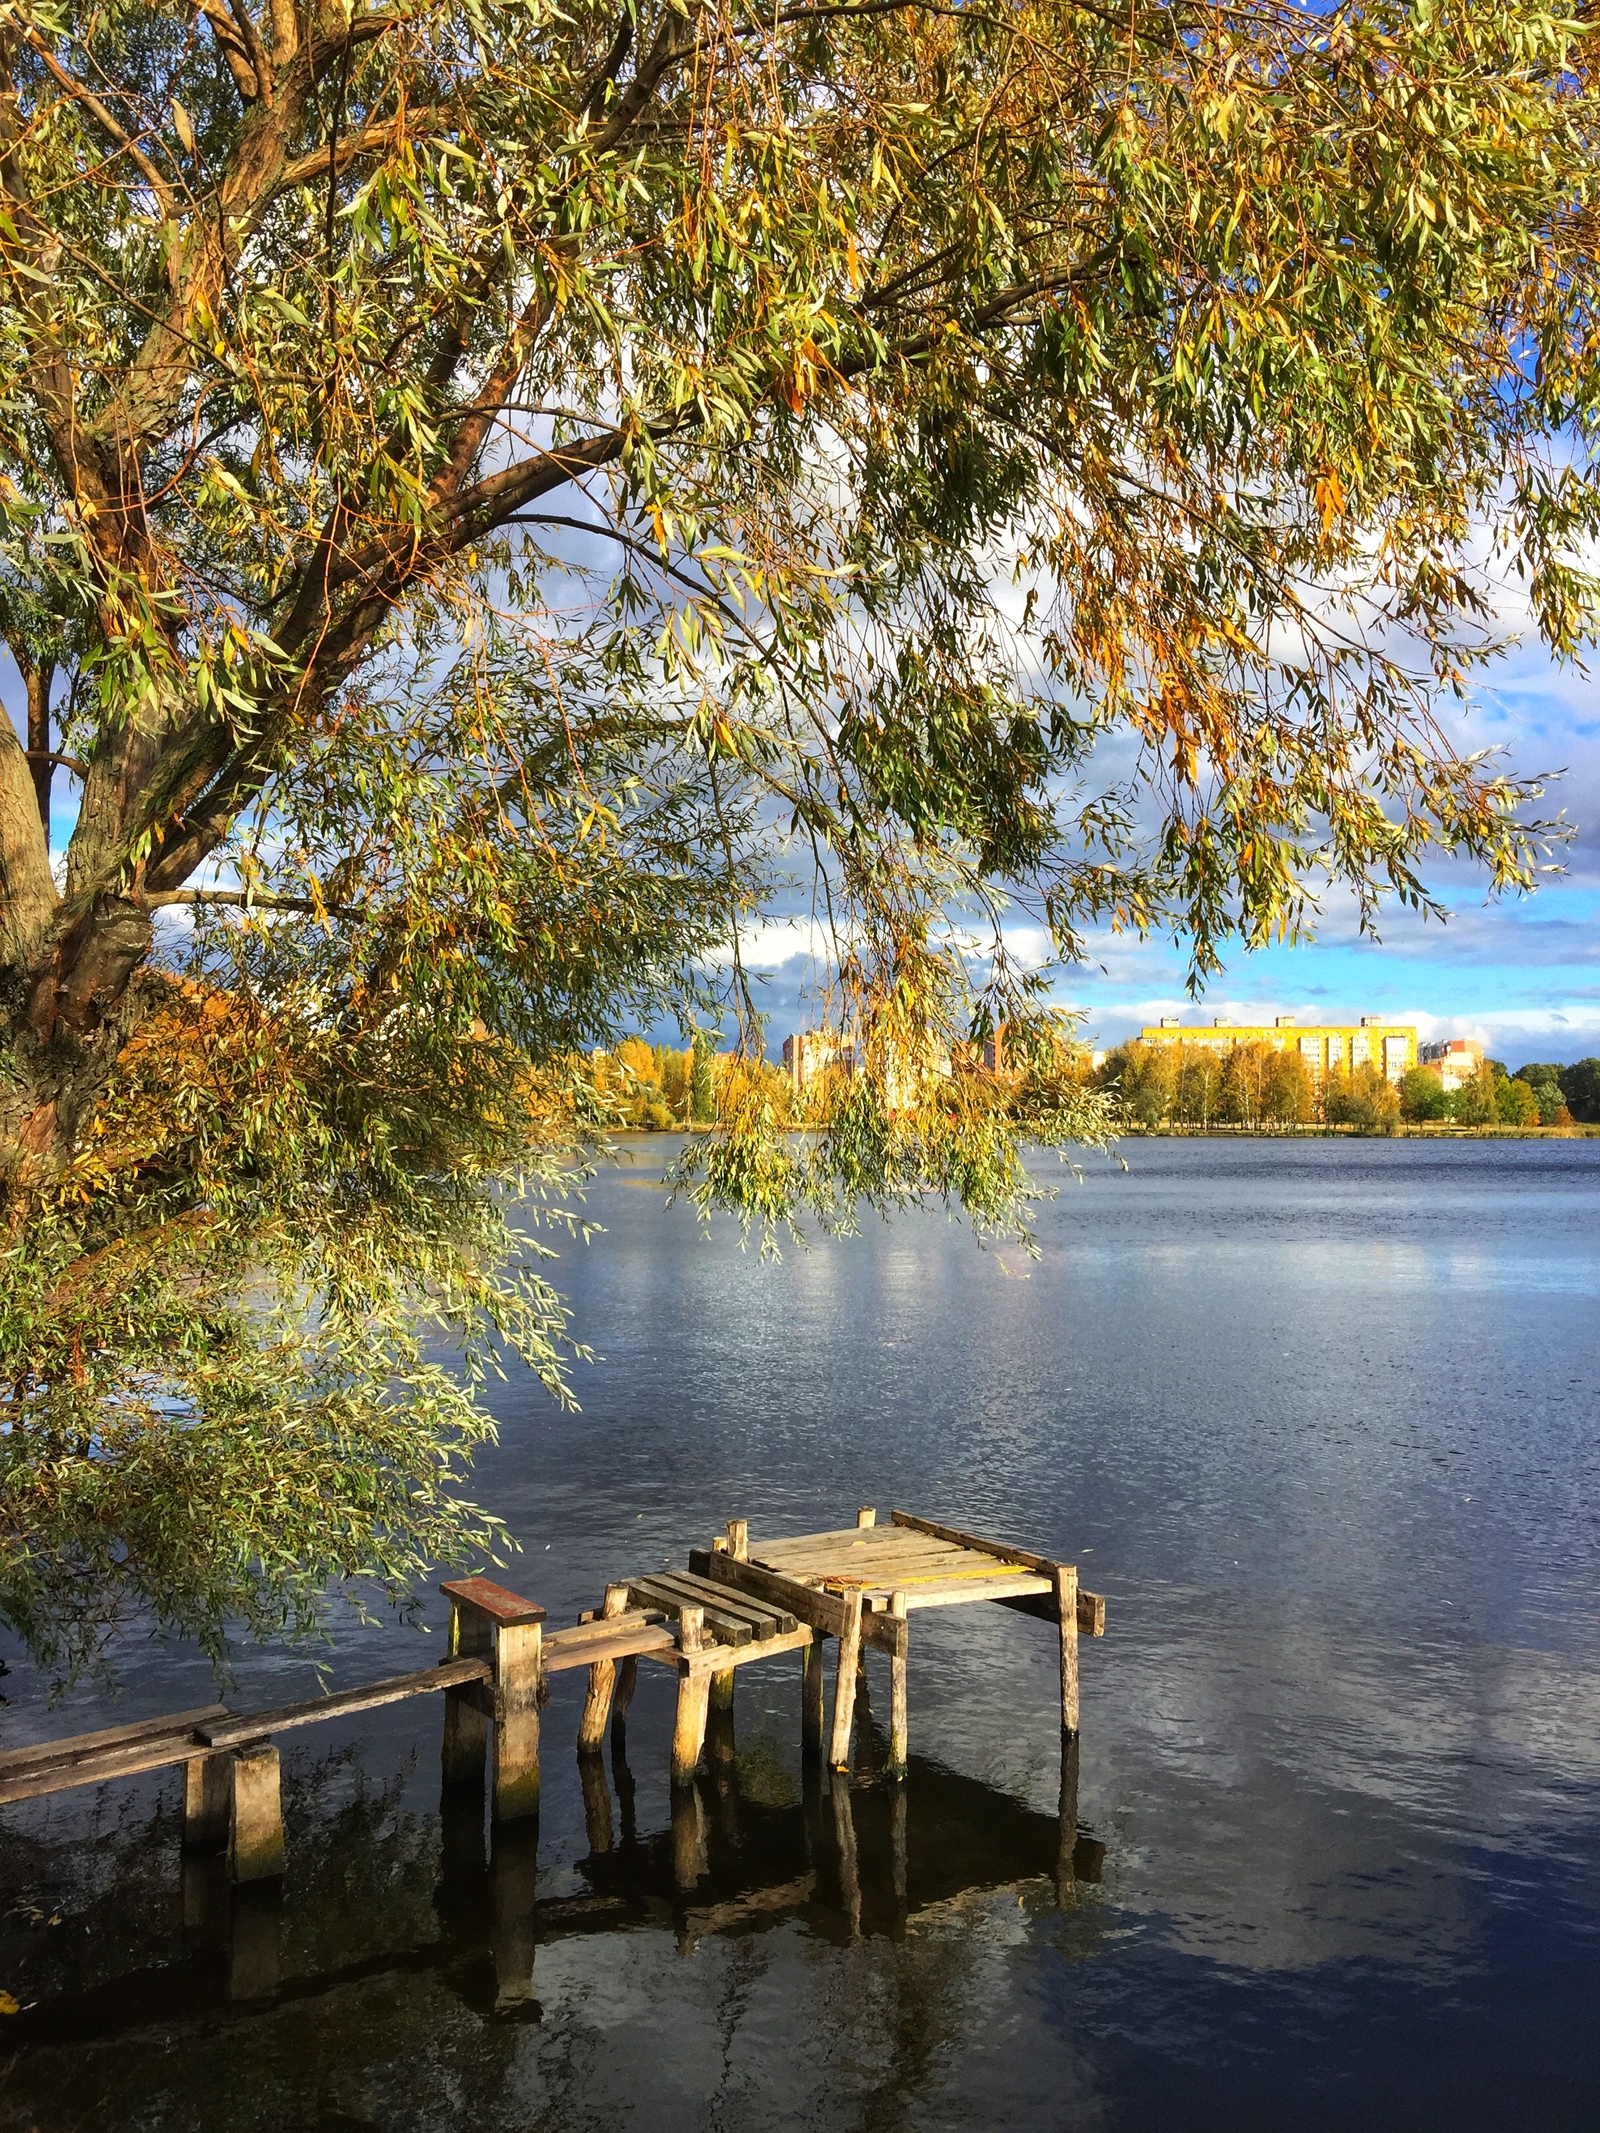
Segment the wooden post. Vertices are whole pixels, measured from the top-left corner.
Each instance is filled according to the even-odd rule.
[[[1078,1606],[1078,1583],[1076,1566],[1056,1565],[1053,1572],[1060,1634],[1060,1666],[1061,1722],[1063,1733],[1075,1737],[1079,1731]]]
[[[671,1781],[676,1787],[692,1783],[703,1749],[708,1712],[711,1668],[699,1659],[703,1638],[704,1610],[697,1606],[684,1606],[679,1616],[680,1678],[671,1757]]]
[[[908,1903],[908,1805],[906,1788],[897,1786],[891,1801],[892,1886],[898,1913],[903,1921]]]
[[[539,1720],[538,1700],[542,1650],[542,1619],[514,1623],[498,1622],[495,1631],[495,1740],[493,1814],[497,1822],[538,1817],[540,1801]]]
[[[863,1596],[857,1588],[845,1595],[845,1626],[839,1639],[835,1686],[832,1737],[828,1759],[835,1770],[847,1771],[849,1767],[852,1725],[860,1646],[860,1630]]]
[[[801,1716],[802,1752],[806,1760],[820,1760],[823,1753],[825,1710],[825,1691],[822,1635],[814,1632],[810,1643],[802,1651]]]
[[[617,1665],[616,1660],[601,1660],[589,1668],[589,1686],[578,1735],[578,1747],[581,1755],[598,1754],[603,1741],[616,1681]],[[614,1619],[627,1611],[628,1589],[626,1584],[607,1585],[602,1611],[602,1619]]]
[[[228,1999],[235,2003],[267,1999],[277,1993],[281,1980],[281,1889],[275,1885],[253,1885],[234,1890],[225,1945]]]
[[[231,1789],[230,1759],[226,1752],[191,1758],[185,1765],[185,1784],[181,1840],[185,1848],[198,1852],[219,1852],[228,1844]]]
[[[603,1760],[599,1754],[580,1755],[579,1770],[584,1807],[586,1833],[591,1856],[604,1856],[613,1849],[613,1825],[610,1793]]]
[[[903,1652],[896,1652],[890,1658],[891,1685],[890,1742],[887,1774],[896,1781],[905,1778],[908,1755],[908,1660]],[[904,1591],[891,1592],[889,1613],[903,1622],[907,1617],[907,1597]]]
[[[730,1519],[727,1523],[727,1532],[728,1552],[735,1560],[744,1561],[748,1560],[748,1521],[741,1519]]]
[[[442,1751],[442,1781],[445,1788],[483,1786],[490,1721],[473,1689],[446,1691]],[[492,1659],[493,1625],[490,1616],[451,1594],[448,1657],[472,1656]]]
[[[490,1869],[491,1895],[491,1944],[496,1986],[495,2011],[501,2014],[533,2002],[536,1929],[537,1829],[525,1821],[522,1826],[496,1826]]]
[[[279,1751],[267,1741],[243,1745],[229,1757],[230,1799],[228,1858],[230,1878],[238,1883],[274,1879],[284,1871],[284,1842]]]
[[[876,1527],[876,1512],[874,1507],[863,1506],[857,1512],[857,1527],[863,1529]]]

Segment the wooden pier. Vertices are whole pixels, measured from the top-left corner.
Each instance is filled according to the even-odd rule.
[[[865,1507],[849,1528],[752,1541],[747,1521],[734,1518],[706,1550],[690,1550],[686,1569],[619,1578],[573,1628],[546,1632],[546,1610],[485,1578],[444,1583],[451,1610],[448,1654],[439,1665],[290,1705],[240,1715],[219,1704],[0,1754],[0,1805],[177,1764],[185,1767],[183,1834],[190,1853],[225,1853],[229,1877],[240,1883],[272,1881],[285,1864],[277,1735],[294,1728],[426,1694],[445,1694],[442,1774],[447,1799],[487,1788],[497,1825],[536,1821],[539,1806],[541,1713],[555,1674],[584,1668],[588,1685],[577,1737],[580,1760],[590,1764],[631,1700],[640,1658],[672,1668],[679,1678],[670,1767],[675,1788],[689,1788],[703,1760],[712,1713],[731,1710],[737,1668],[791,1652],[802,1653],[801,1740],[805,1757],[849,1773],[859,1668],[868,1649],[888,1655],[891,1686],[887,1779],[904,1778],[908,1753],[910,1616],[922,1608],[991,1603],[1047,1621],[1059,1640],[1060,1730],[1074,1751],[1079,1728],[1079,1639],[1104,1634],[1105,1601],[1080,1589],[1075,1566],[899,1510],[882,1527]],[[823,1660],[828,1638],[837,1653],[831,1723],[827,1712]]]

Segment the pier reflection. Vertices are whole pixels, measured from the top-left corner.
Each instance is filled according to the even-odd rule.
[[[1080,1884],[1098,1880],[1105,1847],[1077,1827],[1077,1743],[1064,1749],[1058,1815],[1043,1814],[986,1785],[914,1756],[903,1784],[810,1769],[798,1789],[762,1756],[739,1756],[729,1714],[695,1785],[676,1791],[663,1824],[641,1831],[624,1728],[615,1729],[608,1754],[579,1760],[588,1852],[558,1875],[577,1892],[541,1896],[537,1824],[491,1825],[481,1787],[453,1789],[442,1800],[435,1844],[414,1824],[404,1845],[409,1898],[395,1906],[393,1939],[369,1913],[357,1934],[341,1911],[365,1907],[360,1888],[391,1879],[394,1837],[373,1827],[365,1873],[359,1829],[340,1816],[341,1872],[292,1873],[287,1886],[231,1886],[217,1857],[182,1861],[181,1942],[168,1959],[107,1978],[102,1948],[99,1978],[42,1994],[7,2025],[7,2046],[26,2061],[158,2029],[171,2051],[191,2028],[199,2034],[296,2004],[314,2019],[319,2001],[332,2009],[365,1984],[429,1973],[468,2010],[489,2023],[539,2021],[538,1950],[571,1937],[663,1930],[686,1955],[714,1936],[749,1935],[786,1925],[836,1945],[901,1935],[917,1917],[976,1893],[1015,1889],[1070,1905]],[[432,1903],[417,1905],[415,1875],[432,1873]]]

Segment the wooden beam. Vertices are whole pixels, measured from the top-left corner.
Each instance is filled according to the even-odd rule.
[[[677,1584],[667,1573],[629,1580],[629,1594],[636,1602],[660,1608],[669,1616],[681,1620],[685,1614],[698,1611],[705,1631],[714,1642],[734,1647],[755,1640],[755,1631],[751,1622],[735,1610],[718,1608],[714,1602],[707,1602],[695,1587]]]
[[[200,1723],[227,1716],[227,1706],[215,1702],[188,1711],[135,1721],[124,1725],[0,1752],[0,1782],[39,1768],[65,1765],[112,1750],[175,1733],[187,1733]]]
[[[438,1589],[455,1603],[476,1608],[498,1623],[517,1625],[546,1619],[546,1609],[485,1578],[474,1577],[442,1583]]]
[[[708,1575],[711,1581],[774,1603],[796,1616],[797,1622],[836,1637],[843,1633],[848,1611],[845,1602],[833,1595],[827,1594],[751,1562],[720,1554],[710,1557]]]
[[[1046,1596],[1054,1590],[1052,1582],[1030,1571],[1007,1574],[998,1570],[993,1577],[980,1579],[976,1577],[891,1588],[903,1593],[909,1610],[959,1605],[1031,1595]],[[871,1588],[868,1595],[875,1605],[886,1608],[890,1592],[884,1588]]]
[[[1095,1637],[1104,1637],[1106,1604],[1104,1597],[1085,1591],[1080,1585],[1078,1593],[1078,1623],[1080,1634]],[[996,1604],[1053,1624],[1058,1620],[1052,1586],[1050,1595],[1031,1597],[1005,1597],[997,1599]]]
[[[214,1749],[229,1748],[299,1726],[335,1718],[420,1695],[490,1680],[491,1669],[484,1659],[468,1656],[379,1682],[249,1714],[229,1714],[195,1728],[196,1739]]]
[[[677,1639],[659,1609],[631,1611],[603,1633],[599,1624],[584,1624],[569,1630],[552,1632],[543,1638],[543,1671],[547,1674],[588,1666],[602,1660],[626,1660],[639,1654],[677,1650]]]

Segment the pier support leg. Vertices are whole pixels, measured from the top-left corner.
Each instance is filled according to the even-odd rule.
[[[193,1758],[185,1764],[185,1784],[181,1843],[190,1851],[212,1853],[222,1851],[228,1843],[231,1787],[230,1759],[226,1752]]]
[[[908,1904],[908,1801],[904,1786],[896,1788],[891,1801],[892,1879],[896,1908],[903,1923]]]
[[[839,1640],[829,1761],[835,1770],[848,1771],[857,1673],[860,1653],[861,1592],[857,1589],[846,1596],[846,1623]]]
[[[675,1788],[692,1784],[703,1750],[708,1716],[711,1676],[708,1667],[692,1665],[681,1669],[671,1757],[671,1779]]]
[[[1060,1652],[1061,1727],[1065,1734],[1075,1737],[1079,1732],[1078,1603],[1078,1580],[1076,1566],[1057,1565],[1053,1574],[1059,1622]]]
[[[1056,1880],[1058,1903],[1061,1908],[1070,1908],[1076,1903],[1074,1856],[1077,1839],[1077,1814],[1080,1747],[1078,1736],[1064,1732],[1062,1738],[1060,1785],[1058,1803],[1058,1855]]]
[[[490,1722],[474,1688],[446,1691],[443,1734],[441,1776],[446,1792],[459,1787],[483,1787]],[[447,1655],[451,1658],[473,1656],[493,1660],[493,1632],[490,1619],[478,1609],[464,1606],[452,1597]]]
[[[590,1666],[588,1691],[580,1723],[578,1745],[580,1754],[598,1753],[602,1745],[610,1712],[617,1674],[617,1661],[604,1659]],[[606,1590],[601,1619],[613,1619],[626,1612],[628,1593],[627,1585],[609,1585]]]
[[[908,1658],[903,1651],[890,1655],[891,1683],[890,1743],[887,1774],[898,1781],[905,1777],[908,1754]],[[890,1615],[903,1622],[907,1617],[907,1598],[904,1592],[893,1592],[890,1599]]]
[[[626,1715],[636,1690],[638,1674],[637,1657],[630,1655],[621,1661],[612,1706],[611,1722],[613,1759],[626,1757]]]
[[[542,1622],[500,1623],[495,1630],[495,1736],[493,1816],[498,1823],[537,1817],[540,1803],[539,1720],[538,1699],[542,1651]]]
[[[256,1882],[278,1877],[284,1872],[284,1842],[279,1751],[269,1743],[261,1742],[241,1747],[229,1758],[231,1786],[228,1851],[229,1875],[234,1882]]]
[[[823,1754],[825,1714],[825,1690],[822,1635],[814,1631],[812,1641],[802,1652],[801,1713],[802,1753],[807,1760],[820,1760]]]
[[[835,1772],[830,1785],[839,1870],[841,1899],[852,1938],[860,1938],[862,1902],[856,1836],[849,1782],[846,1776]]]

